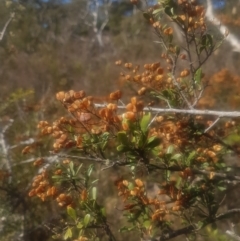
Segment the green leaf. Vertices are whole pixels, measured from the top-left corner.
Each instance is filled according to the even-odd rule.
[[[201,229],[204,225],[204,222],[202,221],[198,221],[197,225],[197,229]]]
[[[194,76],[195,83],[199,85],[201,83],[202,75],[202,70],[200,67],[196,72]]]
[[[91,218],[90,214],[86,214],[83,221],[85,228],[89,223]]]
[[[179,46],[175,46],[175,50],[177,56],[178,55],[180,54],[180,47]]]
[[[55,175],[50,178],[54,179],[59,179],[63,178],[59,175]]]
[[[178,153],[174,155],[171,157],[171,160],[177,160],[178,161],[182,156],[182,154]]]
[[[96,181],[97,183],[99,179],[96,179],[92,181],[92,184],[96,183]]]
[[[204,34],[201,39],[201,45],[206,48],[212,48],[213,46],[213,37],[209,34]]]
[[[150,220],[147,220],[143,222],[143,225],[147,230],[151,225],[152,224]]]
[[[63,239],[66,240],[67,240],[67,239],[72,237],[72,232],[71,228],[68,228],[65,233]]]
[[[128,142],[128,138],[125,131],[122,131],[117,133],[117,138],[120,143],[124,145],[128,145],[129,141]]]
[[[103,151],[106,147],[108,143],[110,133],[109,135],[109,132],[106,132],[102,134],[101,139],[102,140],[101,147]]]
[[[72,175],[74,176],[75,174],[74,167],[74,163],[72,161],[69,163],[69,167]]]
[[[74,209],[71,207],[67,207],[67,212],[70,217],[74,220],[76,220],[76,218],[77,218],[75,209]]]
[[[151,120],[151,113],[147,113],[149,114],[145,114],[142,118],[140,122],[140,127],[143,133],[146,133],[148,130],[148,126]]]
[[[173,145],[169,145],[168,149],[167,147],[167,152],[165,153],[169,154],[172,154],[174,150],[174,146]]]
[[[159,9],[155,9],[152,13],[153,15],[157,15],[159,13],[164,9],[162,8],[157,8]]]
[[[196,152],[194,151],[192,151],[189,155],[187,159],[186,165],[187,164],[189,167],[191,160],[192,162],[192,159],[196,156]]]
[[[60,237],[59,236],[61,235],[58,234],[54,234],[56,235],[52,235],[52,239],[59,239]]]
[[[161,139],[155,136],[150,137],[147,141],[146,148],[154,148],[158,146],[159,146],[160,142],[161,144]]]
[[[125,152],[130,150],[129,146],[124,145],[121,145],[117,146],[117,151],[121,152]]]
[[[105,208],[101,208],[101,213],[103,217],[106,217],[106,209]]]
[[[97,189],[98,188],[94,187],[92,189],[92,196],[93,200],[96,200],[97,196]]]
[[[81,229],[85,226],[81,223],[83,222],[79,222],[78,221],[77,226],[78,229]]]
[[[87,172],[87,176],[90,177],[93,170],[93,166],[94,168],[93,164],[91,165],[90,165]]]
[[[129,229],[125,226],[119,229],[120,234],[121,233],[129,231],[127,230]]]
[[[143,15],[146,20],[150,20],[151,16],[152,17],[150,13],[146,12],[143,12]]]
[[[78,168],[76,172],[77,175],[80,170],[83,164],[81,163]]]
[[[224,191],[226,190],[226,187],[220,186],[216,187],[219,189],[217,190]]]

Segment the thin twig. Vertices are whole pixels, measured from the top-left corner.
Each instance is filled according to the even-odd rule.
[[[233,118],[240,117],[240,111],[222,111],[208,110],[190,109],[180,109],[170,108],[172,109],[166,108],[160,108],[146,107],[142,110],[147,111],[153,113],[178,113],[183,114],[200,115],[217,116],[222,118],[227,117],[231,117]],[[106,106],[102,104],[94,104],[96,108],[102,108]],[[118,109],[124,109],[127,107],[122,106],[118,106]]]
[[[178,236],[185,234],[185,235],[190,233],[198,231],[199,229],[197,226],[197,225],[192,224],[188,226],[181,229],[171,231],[157,238],[153,238],[152,241],[164,241],[169,240]],[[201,229],[204,227],[208,225],[224,219],[225,219],[234,214],[240,213],[240,209],[232,209],[218,215],[214,218],[207,218],[203,220],[202,221],[203,225],[201,228]]]
[[[226,233],[228,235],[235,240],[240,241],[240,236],[237,235],[233,232],[229,230],[227,230]]]
[[[10,17],[6,23],[5,24],[3,29],[0,33],[0,42],[2,40],[4,36],[8,26],[14,17],[15,14],[13,12],[10,16]]]
[[[220,119],[222,117],[218,117],[209,127],[204,130],[204,134],[205,133],[212,129],[217,123]]]

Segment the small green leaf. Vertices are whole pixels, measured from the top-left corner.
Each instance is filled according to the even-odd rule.
[[[186,165],[187,164],[189,167],[191,160],[192,162],[192,159],[196,156],[196,152],[194,151],[192,151],[189,155],[187,159]]]
[[[155,136],[150,137],[147,141],[146,148],[154,148],[158,146],[159,146],[160,142],[161,144],[161,139]]]
[[[67,239],[72,237],[72,232],[71,228],[68,228],[65,233],[63,239],[66,240],[67,240]]]
[[[180,53],[180,47],[179,46],[175,46],[175,51],[176,55],[179,55]]]
[[[170,158],[172,159],[170,160],[174,160],[178,161],[182,156],[182,154],[178,153],[176,154]]]
[[[83,221],[85,228],[89,223],[91,218],[90,214],[86,214]]]
[[[81,229],[85,226],[81,223],[83,222],[79,222],[78,221],[77,226],[78,229]]]
[[[58,234],[54,234],[56,235],[52,235],[52,239],[59,239],[60,237],[59,236],[61,235]]]
[[[130,148],[128,146],[124,145],[120,145],[118,146],[117,147],[117,151],[121,152],[125,152],[130,150]]]
[[[127,230],[129,229],[125,226],[119,229],[120,234],[121,233],[129,231]]]
[[[216,187],[221,191],[225,191],[226,189],[226,187],[220,186]]]
[[[93,166],[94,168],[93,164],[91,165],[90,165],[87,172],[87,176],[90,177],[93,170]]]
[[[147,221],[144,221],[143,225],[147,230],[151,225],[152,224],[150,220],[145,220]]]
[[[106,217],[106,209],[105,208],[101,208],[101,212],[103,217]]]
[[[169,154],[172,154],[174,150],[174,146],[173,145],[169,145],[168,149],[167,147],[167,152],[165,153]]]
[[[163,8],[157,8],[159,9],[155,9],[152,13],[153,15],[157,15],[158,13],[162,12]]]
[[[50,178],[54,179],[59,179],[63,178],[59,175],[55,175]]]
[[[196,72],[194,76],[195,83],[199,85],[201,83],[202,75],[202,70],[200,67]]]
[[[77,175],[80,170],[83,164],[81,163],[78,168],[76,172]]]
[[[142,118],[140,122],[140,127],[143,133],[146,133],[148,130],[148,126],[150,122],[151,118],[151,113],[147,113],[149,114],[145,114]]]
[[[124,145],[128,145],[129,141],[128,142],[128,138],[125,131],[122,131],[117,133],[117,138],[120,143]]]
[[[202,221],[198,221],[197,226],[198,229],[200,229],[204,226],[204,222]]]
[[[98,188],[94,187],[92,189],[92,196],[93,200],[96,200],[97,196],[97,189]]]
[[[76,220],[76,218],[77,218],[75,209],[73,209],[73,208],[68,206],[67,208],[67,212],[70,217],[74,220]]]
[[[74,167],[74,163],[72,161],[69,163],[69,167],[72,175],[74,176],[75,174]]]

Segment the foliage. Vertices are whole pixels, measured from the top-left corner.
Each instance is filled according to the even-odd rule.
[[[159,4],[147,10],[143,14],[147,22],[151,24],[158,38],[158,43],[163,49],[162,62],[144,63],[143,68],[128,62],[117,61],[115,65],[123,67],[119,79],[129,87],[130,103],[124,104],[121,90],[117,90],[102,99],[86,95],[85,91],[61,91],[56,94],[56,98],[67,111],[67,116],[54,119],[53,123],[41,120],[38,125],[43,143],[48,141],[47,136],[52,139],[51,155],[38,158],[33,164],[40,169],[34,178],[29,191],[30,198],[36,196],[45,202],[53,199],[65,212],[64,221],[54,233],[54,238],[77,240],[117,240],[114,229],[108,221],[107,211],[98,195],[102,192],[97,176],[98,170],[104,171],[115,168],[125,170],[119,175],[107,180],[115,183],[117,196],[122,198],[122,206],[116,208],[126,220],[126,224],[118,229],[121,233],[136,232],[144,240],[167,240],[183,234],[190,239],[198,235],[207,226],[211,224],[213,228],[220,221],[240,212],[237,208],[224,211],[223,199],[227,191],[239,181],[239,176],[234,174],[234,168],[226,164],[224,156],[232,153],[239,155],[239,148],[227,141],[230,135],[240,136],[238,119],[234,120],[225,119],[221,112],[217,117],[198,114],[199,103],[209,84],[204,78],[204,64],[208,62],[214,51],[218,49],[227,35],[220,38],[209,32],[204,17],[204,8],[195,1],[173,1],[162,0]],[[25,155],[32,155],[35,149],[34,145],[28,145],[21,151]],[[147,186],[148,181],[153,183],[156,188],[152,194]],[[183,35],[183,43],[178,43],[177,30]],[[176,113],[173,109],[190,110],[192,113]],[[134,5],[138,1],[132,1]]]

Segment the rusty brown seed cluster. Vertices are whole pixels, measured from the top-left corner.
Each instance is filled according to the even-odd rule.
[[[206,26],[204,18],[205,14],[204,8],[202,5],[198,5],[197,2],[198,1],[178,0],[177,3],[180,10],[178,15],[174,18],[174,21],[178,22],[183,31],[188,32],[186,33],[194,32],[198,31],[202,33],[206,31]],[[163,26],[159,21],[154,21],[154,16],[151,16],[153,17],[149,19],[149,21],[155,29],[157,29],[165,35],[170,36],[168,35],[173,35],[173,29],[170,27]],[[150,8],[149,8],[148,12],[151,13],[157,8],[162,7],[158,5],[155,6]]]
[[[55,197],[57,193],[57,190],[55,186],[51,186],[48,179],[48,174],[47,170],[43,170],[39,175],[35,176],[33,181],[32,184],[32,188],[29,192],[29,195],[30,197],[34,196],[38,196],[42,201],[45,201],[47,197],[52,196],[50,197]]]
[[[61,176],[62,174],[62,170],[58,169],[53,172],[50,170],[44,169],[41,173],[34,177],[32,184],[32,186],[28,194],[30,198],[31,197],[35,196],[39,197],[42,201],[46,201],[49,197],[50,198],[56,201],[60,207],[64,207],[73,206],[73,199],[71,195],[59,191],[61,190],[58,188],[53,184],[52,183],[51,178],[52,174]],[[42,163],[43,163],[43,159],[38,158],[34,163],[34,166],[39,166],[41,162]],[[65,160],[61,163],[65,164],[69,164],[69,160]]]
[[[168,77],[167,73],[164,73],[164,69],[161,65],[159,61],[154,63],[148,64],[143,65],[144,69],[145,70],[141,71],[139,65],[135,66],[132,65],[134,64],[129,63],[125,63],[123,67],[124,67],[125,71],[121,73],[121,77],[122,81],[124,81],[131,82],[135,84],[139,87],[138,92],[137,90],[139,96],[144,95],[149,91],[154,90],[163,90],[169,88],[174,88],[174,86],[171,78]],[[166,54],[162,56],[168,65],[170,71],[172,62],[170,58],[169,58]],[[117,65],[122,65],[121,61],[117,61]]]
[[[132,97],[130,102],[126,106],[126,111],[122,111],[118,113],[117,101],[122,97],[122,92],[119,90],[110,93],[108,97],[104,98],[105,104],[101,107],[95,107],[95,103],[97,102],[93,96],[86,96],[85,91],[80,91],[76,92],[72,90],[66,92],[60,92],[56,94],[56,98],[60,101],[70,114],[71,118],[62,117],[51,124],[46,121],[40,121],[38,125],[42,135],[50,135],[54,138],[53,148],[56,153],[62,149],[68,149],[73,147],[82,149],[83,147],[82,133],[97,134],[97,135],[108,131],[114,131],[123,129],[127,129],[127,124],[122,120],[125,119],[132,121],[136,121],[139,116],[143,113],[144,106],[144,102],[140,100],[136,97]],[[128,63],[126,67],[132,69],[132,64]],[[156,65],[154,68],[158,69]]]
[[[122,197],[125,204],[123,210],[133,213],[137,210],[138,207],[143,205],[151,207],[151,217],[152,221],[161,222],[168,219],[170,215],[171,211],[178,211],[182,209],[182,206],[186,204],[191,197],[183,193],[181,189],[177,189],[175,181],[172,181],[167,184],[163,184],[161,189],[158,193],[157,197],[153,198],[149,198],[146,193],[145,186],[143,182],[139,179],[135,179],[135,185],[133,188],[129,188],[130,183],[126,180],[116,180],[115,184],[118,190],[118,195]],[[186,177],[192,175],[191,169],[185,169],[182,175]],[[167,202],[162,200],[167,200],[162,195],[170,197],[170,200]]]

